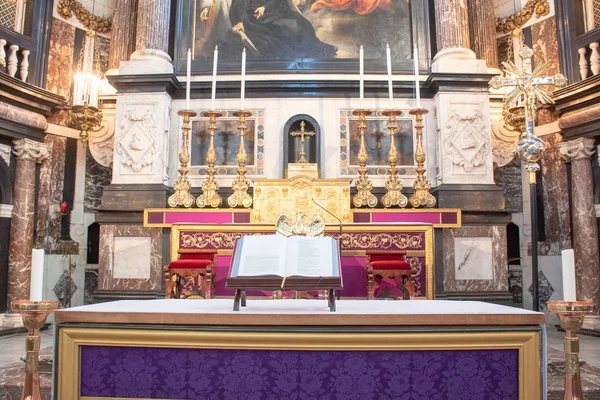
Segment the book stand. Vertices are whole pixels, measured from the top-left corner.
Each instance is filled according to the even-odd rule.
[[[338,246],[338,255],[337,276],[312,277],[306,276],[292,276],[284,278],[277,276],[232,276],[233,262],[237,248],[237,242],[236,244],[226,283],[227,288],[236,289],[236,293],[234,298],[233,311],[239,311],[241,306],[246,307],[246,290],[277,291],[281,290],[286,291],[290,290],[299,291],[311,291],[328,290],[328,306],[331,312],[336,311],[334,290],[342,288],[341,266]]]

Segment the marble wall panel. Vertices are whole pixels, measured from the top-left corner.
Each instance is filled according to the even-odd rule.
[[[443,257],[444,269],[443,284],[445,292],[473,292],[496,291],[508,291],[508,276],[506,226],[464,226],[460,228],[443,230]],[[466,275],[461,272],[457,275],[458,266],[466,266],[467,271],[472,271]],[[468,254],[467,261],[462,263]]]
[[[110,184],[112,175],[112,168],[105,167],[99,164],[86,149],[86,168],[85,187],[84,210],[86,212],[94,212],[101,207],[101,200],[104,188]]]
[[[541,162],[543,194],[543,215],[545,226],[545,240],[538,243],[539,256],[559,256],[561,250],[571,247],[571,235],[568,188],[567,177],[567,168],[558,151],[558,143],[562,142],[562,138],[560,134],[544,135],[543,137],[546,147],[543,158]]]
[[[516,213],[522,212],[523,208],[522,178],[521,171],[521,163],[518,158],[514,158],[510,163],[502,167],[498,167],[494,169],[494,178],[496,185],[502,187],[505,200],[505,211]]]
[[[98,289],[108,291],[112,290],[117,291],[161,291],[163,284],[162,245],[162,238],[161,229],[157,228],[145,228],[139,225],[102,225],[100,228],[100,254],[98,276]],[[118,278],[119,274],[115,274],[115,259],[119,257],[118,248],[115,248],[115,238],[150,238],[150,246],[139,246],[137,250],[139,259],[149,256],[150,262],[149,278],[145,279],[125,278]],[[133,257],[130,253],[127,257]]]
[[[543,74],[550,76],[554,75],[560,72],[559,53],[558,42],[556,32],[556,25],[555,16],[544,20],[531,26],[533,51],[534,51],[534,65],[538,65],[547,60],[551,60],[552,64]],[[542,125],[556,121],[558,119],[552,111],[548,109],[542,109],[538,111],[537,120],[537,125]],[[546,89],[552,91],[554,87],[550,86]]]
[[[46,89],[63,96],[69,100],[71,97],[71,87],[73,79],[73,71],[72,67],[74,60],[75,27],[58,19],[53,18],[49,49],[48,68],[46,84]],[[52,117],[50,122],[67,127],[68,114],[64,112],[59,112]]]

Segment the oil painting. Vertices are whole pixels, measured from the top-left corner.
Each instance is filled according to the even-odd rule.
[[[412,30],[413,22],[410,0],[191,0],[181,17],[188,20],[183,23],[182,34],[187,30],[191,31],[190,47],[195,60],[211,60],[215,46],[219,45],[219,61],[239,59],[242,48],[246,48],[249,60],[322,60],[357,59],[360,45],[365,47],[365,58],[385,59],[385,45],[389,43],[394,59],[410,59],[412,48]]]

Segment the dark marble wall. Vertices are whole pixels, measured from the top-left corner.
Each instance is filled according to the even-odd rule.
[[[503,167],[494,168],[494,178],[496,185],[502,187],[505,200],[505,211],[514,213],[518,213],[522,212],[523,208],[522,182],[521,167],[520,159],[516,158]]]
[[[53,18],[49,50],[48,67],[46,89],[57,94],[61,95],[70,100],[71,98],[71,89],[73,78],[73,71],[71,67],[75,56],[74,51],[75,27],[67,23]],[[49,122],[67,127],[68,119],[68,113],[65,111],[59,111],[49,118]]]
[[[534,67],[548,60],[552,62],[550,66],[543,74],[550,76],[554,75],[560,72],[559,54],[558,43],[556,33],[556,24],[555,17],[551,17],[531,26],[532,46],[534,53]],[[542,108],[538,111],[537,118],[537,124],[542,125],[556,121],[557,118],[550,108]],[[553,87],[551,86],[546,89],[552,91]]]
[[[110,184],[112,176],[112,169],[108,167],[105,167],[96,162],[88,150],[86,156],[86,169],[85,188],[84,211],[87,212],[95,212],[99,207],[100,209],[102,195],[104,188]]]

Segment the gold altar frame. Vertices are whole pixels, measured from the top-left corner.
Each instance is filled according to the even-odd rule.
[[[514,349],[518,350],[519,378],[519,399],[539,399],[541,395],[540,346],[540,332],[479,332],[457,333],[451,332],[429,333],[331,333],[259,332],[219,332],[218,336],[209,331],[188,331],[60,327],[58,333],[59,338],[58,357],[58,393],[61,400],[99,400],[108,398],[90,397],[80,397],[80,348],[85,345],[106,346],[172,348],[234,349],[241,350],[315,350],[346,351],[357,350],[370,351],[427,350],[483,350]]]
[[[356,232],[424,232],[425,236],[425,251],[406,251],[407,256],[425,256],[425,265],[427,296],[418,299],[434,299],[434,291],[433,266],[434,258],[433,237],[434,229],[432,225],[426,224],[403,225],[375,224],[349,224],[343,226],[343,233]],[[259,224],[249,223],[247,224],[200,224],[196,225],[184,224],[174,224],[171,226],[170,247],[170,260],[176,260],[178,256],[180,231],[195,232],[218,232],[224,234],[249,233],[275,233],[275,227],[271,224]],[[342,252],[342,256],[366,256],[366,251],[360,250],[346,250]],[[330,232],[335,233],[339,232],[339,225],[330,225],[326,225],[325,232]],[[218,250],[217,255],[228,256],[232,254],[232,250]]]

